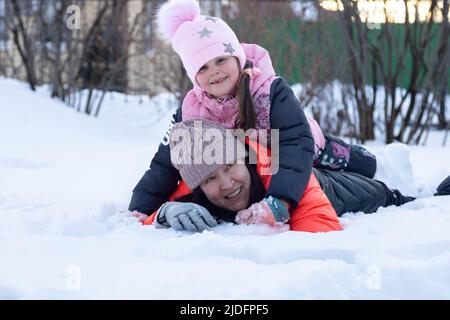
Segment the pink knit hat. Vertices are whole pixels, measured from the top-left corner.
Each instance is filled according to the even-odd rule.
[[[166,40],[170,40],[174,49],[180,57],[187,73],[194,86],[198,87],[196,79],[196,74],[203,65],[212,59],[221,56],[228,55],[237,57],[240,63],[241,70],[243,70],[246,60],[245,52],[233,30],[221,18],[200,15],[200,8],[197,0],[169,0],[159,10],[157,16],[158,29]]]

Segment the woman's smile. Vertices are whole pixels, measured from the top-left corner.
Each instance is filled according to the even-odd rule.
[[[229,199],[232,198],[236,197],[242,190],[242,186],[239,187],[233,192],[225,196],[225,198]]]
[[[245,187],[241,185],[233,190],[232,192],[228,192],[224,197],[223,204],[229,209],[238,211],[239,210],[243,208],[246,208],[248,203],[248,196],[246,196],[246,191]]]
[[[203,191],[210,202],[219,207],[236,212],[248,207],[248,204],[250,200],[251,180],[249,171],[245,164],[228,164],[216,169],[211,176],[206,179],[201,185]]]

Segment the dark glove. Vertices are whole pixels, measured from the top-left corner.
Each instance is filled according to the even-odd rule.
[[[197,204],[188,202],[167,202],[159,208],[155,221],[160,225],[167,227],[171,227],[178,231],[182,231],[201,232],[206,229],[217,226],[215,218],[211,215],[207,209]]]
[[[450,176],[449,176],[444,180],[443,180],[437,188],[437,193],[434,195],[436,196],[441,195],[450,195]]]

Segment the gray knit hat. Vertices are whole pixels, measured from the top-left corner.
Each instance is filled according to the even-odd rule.
[[[196,188],[218,168],[225,164],[238,163],[244,163],[245,156],[247,155],[244,144],[238,137],[235,130],[231,129],[226,129],[222,126],[209,121],[201,120],[187,120],[175,124],[172,129],[170,140],[171,161],[174,167],[178,169],[182,178],[192,191]]]

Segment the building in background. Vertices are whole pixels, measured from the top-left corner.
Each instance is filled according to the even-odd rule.
[[[156,10],[165,0],[126,0],[122,1],[108,0],[0,0],[0,75],[26,80],[36,77],[36,84],[51,83],[55,82],[55,76],[60,78],[60,82],[69,83],[76,80],[78,86],[85,87],[96,86],[103,89],[120,91],[132,94],[155,94],[162,91],[176,90],[180,85],[181,62],[168,44],[161,41],[157,34],[154,16]],[[220,1],[200,1],[203,10],[219,16],[221,8]],[[74,16],[66,10],[75,4],[79,9],[79,28],[71,29],[67,26],[68,20],[73,21]]]

